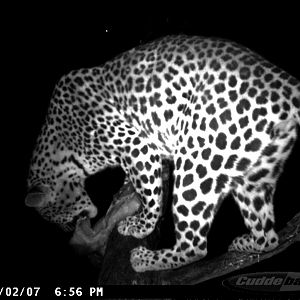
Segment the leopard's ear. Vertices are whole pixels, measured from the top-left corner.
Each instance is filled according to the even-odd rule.
[[[30,188],[30,189],[25,199],[25,205],[29,207],[36,207],[34,208],[42,207],[46,202],[47,197],[48,199],[49,192],[48,188],[41,186],[37,186]]]

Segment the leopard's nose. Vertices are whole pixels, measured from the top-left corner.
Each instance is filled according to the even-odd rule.
[[[91,205],[83,210],[80,214],[80,215],[84,217],[85,216],[89,216],[87,217],[92,218],[96,217],[96,216],[98,212],[98,210],[96,206],[92,204],[93,205]]]

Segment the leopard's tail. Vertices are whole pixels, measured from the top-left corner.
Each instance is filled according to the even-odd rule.
[[[300,127],[300,81],[295,87],[295,93],[293,97],[292,98],[292,104],[294,109],[293,116],[294,118],[297,122]]]

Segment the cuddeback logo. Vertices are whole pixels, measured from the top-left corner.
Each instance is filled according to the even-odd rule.
[[[258,292],[260,291],[267,292],[293,292],[300,291],[300,273],[292,272],[265,272],[263,273],[255,273],[243,274],[232,277],[227,279],[222,282],[224,286],[231,288],[242,290],[250,290]]]

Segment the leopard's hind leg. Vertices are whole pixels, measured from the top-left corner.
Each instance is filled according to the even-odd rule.
[[[235,200],[238,204],[246,226],[250,229],[250,233],[236,238],[232,243],[228,250],[234,250],[252,252],[270,251],[278,246],[278,237],[274,229],[274,224],[275,220],[273,206],[273,196],[275,191],[277,180],[282,170],[283,165],[290,153],[296,139],[297,132],[296,123],[292,120],[280,122],[274,129],[273,127],[272,139],[268,146],[263,150],[259,159],[247,172],[244,177],[243,183],[237,183],[236,187],[233,193]]]

